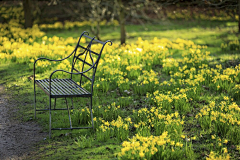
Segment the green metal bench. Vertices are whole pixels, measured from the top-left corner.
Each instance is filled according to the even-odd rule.
[[[36,117],[36,111],[49,111],[49,138],[51,138],[51,130],[63,130],[84,129],[90,128],[94,129],[93,117],[92,108],[93,86],[94,85],[95,75],[101,55],[104,48],[106,44],[112,45],[112,42],[108,40],[108,41],[103,42],[99,40],[95,39],[95,37],[90,37],[88,32],[84,31],[80,36],[77,44],[75,48],[71,54],[64,58],[59,60],[54,60],[42,57],[35,60],[34,65],[34,101],[35,119]],[[70,108],[67,102],[67,97],[81,97],[90,98],[90,104],[89,106],[91,117],[92,126],[88,127],[73,127],[71,121]],[[71,72],[63,70],[55,70],[50,74],[49,79],[45,79],[37,80],[35,79],[36,69],[36,64],[39,60],[58,61],[62,61],[67,59],[72,57],[72,61]],[[52,120],[51,110],[68,110],[68,114],[70,126],[69,128],[52,128],[51,122]],[[49,97],[49,108],[45,109],[36,109],[36,83]],[[67,108],[56,108],[56,98],[65,98]],[[62,72],[69,74],[69,78],[65,79],[56,79],[52,78],[55,73]],[[82,85],[84,80],[90,81],[91,86],[89,90],[85,89]],[[93,44],[97,44],[101,44],[101,48],[98,52],[91,49]],[[89,40],[89,43],[82,45],[82,40],[81,42],[82,36]],[[79,81],[75,81],[72,76],[79,76]],[[55,99],[54,108],[52,105],[51,99]],[[72,108],[73,106],[73,98],[72,100]],[[78,68],[81,65],[80,70]],[[75,64],[80,63],[80,65]],[[90,63],[89,61],[90,58]]]

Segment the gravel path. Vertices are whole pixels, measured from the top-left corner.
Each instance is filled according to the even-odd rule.
[[[44,137],[47,137],[47,134],[43,132],[41,128],[34,122],[21,122],[14,119],[10,116],[15,113],[9,113],[9,109],[14,107],[16,105],[15,104],[8,101],[8,97],[7,96],[4,92],[4,86],[0,84],[0,160],[18,160],[25,159],[31,155],[31,151],[32,151],[37,148],[33,148],[36,147],[36,143],[44,139]]]

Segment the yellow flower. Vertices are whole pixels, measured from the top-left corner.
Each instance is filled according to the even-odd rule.
[[[185,139],[185,135],[181,135],[181,138]]]
[[[144,157],[144,153],[142,152],[140,152],[139,155],[142,159]]]
[[[226,144],[228,143],[228,140],[226,139],[222,142]]]
[[[228,152],[227,148],[222,148],[223,152],[223,153],[227,153]]]
[[[214,139],[217,137],[214,135],[212,135],[211,138]]]
[[[29,61],[32,63],[35,61],[33,58]]]
[[[104,123],[106,126],[109,126],[110,124],[108,121]]]
[[[121,151],[121,155],[125,155],[125,148],[122,148]]]
[[[196,140],[196,137],[195,136],[190,139],[195,140]]]
[[[236,149],[239,150],[240,150],[240,145],[236,146]]]
[[[229,97],[228,96],[224,96],[224,100],[228,101],[229,99]]]

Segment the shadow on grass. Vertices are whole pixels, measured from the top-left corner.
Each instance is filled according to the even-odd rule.
[[[32,69],[30,69],[28,64],[24,64],[18,63],[20,64],[14,63],[6,63],[0,65],[0,75],[1,79],[0,80],[0,84],[3,84],[5,87],[6,93],[10,95],[11,99],[8,100],[16,105],[14,109],[18,110],[18,112],[16,112],[16,118],[26,121],[32,119],[32,113],[33,107],[32,109],[33,97],[33,89],[32,82],[30,79],[31,75],[33,74]]]

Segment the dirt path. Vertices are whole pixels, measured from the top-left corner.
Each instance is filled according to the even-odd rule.
[[[4,92],[4,86],[0,84],[0,160],[19,160],[24,159],[31,155],[31,151],[33,151],[36,143],[44,139],[44,137],[47,137],[47,134],[42,132],[40,127],[34,122],[22,122],[14,120],[11,118],[12,112],[10,116],[9,109],[14,107],[15,105],[16,104],[10,102],[7,100],[7,96]]]

